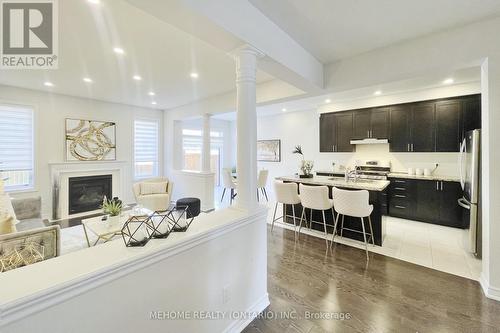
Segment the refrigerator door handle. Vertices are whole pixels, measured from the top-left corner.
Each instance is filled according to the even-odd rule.
[[[458,200],[458,205],[468,210],[470,210],[471,206],[471,204],[463,197],[459,199]]]
[[[465,155],[466,142],[465,137],[460,145],[459,164],[460,183],[463,191],[465,188],[465,184],[464,169],[464,165],[463,167]]]

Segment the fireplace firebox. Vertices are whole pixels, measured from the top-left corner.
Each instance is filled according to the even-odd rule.
[[[74,177],[69,178],[69,215],[97,210],[101,207],[104,196],[108,198],[112,198],[112,175],[100,175],[96,176]]]

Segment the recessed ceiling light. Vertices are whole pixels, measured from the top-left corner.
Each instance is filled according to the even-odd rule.
[[[114,50],[113,51],[117,54],[124,54],[125,52],[122,48],[116,47],[112,49]]]
[[[138,75],[134,75],[133,78],[133,79],[137,81],[141,81],[142,79],[142,77]]]
[[[99,4],[100,2],[100,0],[88,0],[89,3],[95,4]]]
[[[327,99],[326,98],[325,103],[331,103],[331,99]]]
[[[447,78],[449,79],[445,79],[443,82],[443,84],[450,84],[454,83],[454,79],[452,78]]]
[[[199,77],[199,74],[195,72],[191,72],[193,73],[190,73],[190,77],[195,79]]]
[[[378,90],[374,92],[374,96],[375,94],[377,96],[382,94],[383,93],[379,90]]]
[[[53,83],[46,81],[48,82],[44,82],[44,86],[51,87],[55,86],[54,85]]]
[[[84,80],[83,81],[87,83],[91,83],[94,81],[90,78],[86,77],[82,79]]]
[[[149,96],[155,96],[155,93],[151,91],[151,92],[148,93]]]
[[[282,108],[281,110],[282,112],[286,112],[288,110],[286,108]]]
[[[156,101],[152,101],[151,104],[153,105],[157,105],[157,102]]]

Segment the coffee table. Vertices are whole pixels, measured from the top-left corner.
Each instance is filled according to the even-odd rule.
[[[102,220],[103,216],[94,217],[82,220],[82,223],[88,247],[97,245],[99,241],[103,240],[105,243],[111,240],[116,236],[121,234],[121,230],[124,224],[128,220],[129,216],[125,214],[116,220],[110,219],[104,221]],[[88,235],[89,231],[90,232],[97,236],[97,240],[91,245]]]

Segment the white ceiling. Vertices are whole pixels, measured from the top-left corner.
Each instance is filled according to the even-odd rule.
[[[425,90],[448,87],[450,88],[469,83],[480,83],[480,68],[475,67],[458,70],[445,76],[439,74],[429,75],[408,80],[394,82],[374,87],[366,87],[353,90],[327,94],[317,96],[302,98],[293,97],[288,100],[277,103],[268,103],[262,104],[257,107],[258,116],[261,117],[300,111],[312,110],[332,106],[349,104],[349,102],[365,100],[374,105],[380,104],[383,105],[387,97],[395,95],[408,93]],[[236,112],[217,114],[214,118],[223,120],[234,121],[236,118]],[[444,84],[444,80],[452,78],[454,84]],[[375,91],[380,91],[381,95],[375,96]],[[325,101],[329,99],[329,104]]]
[[[248,0],[255,6],[322,62],[328,63],[402,41],[438,31],[460,26],[489,17],[500,15],[500,0],[483,0],[479,1],[465,0],[330,0]]]
[[[103,1],[99,4],[93,4],[85,0],[59,1],[59,70],[0,70],[0,84],[47,91],[76,96],[126,104],[164,109],[190,103],[194,101],[234,90],[235,84],[235,63],[227,54],[192,36],[120,0]],[[262,72],[258,72],[258,82],[268,81],[273,78]],[[125,55],[119,56],[112,51],[117,45],[125,50]],[[192,70],[200,74],[196,81],[189,77]],[[82,81],[83,77],[90,77],[95,83],[87,84]],[[56,85],[50,89],[42,84],[47,80]],[[132,76],[137,74],[143,77],[142,81],[133,81]],[[148,95],[148,91],[154,91],[156,96],[152,97]],[[155,107],[150,103],[154,100],[158,103]]]

